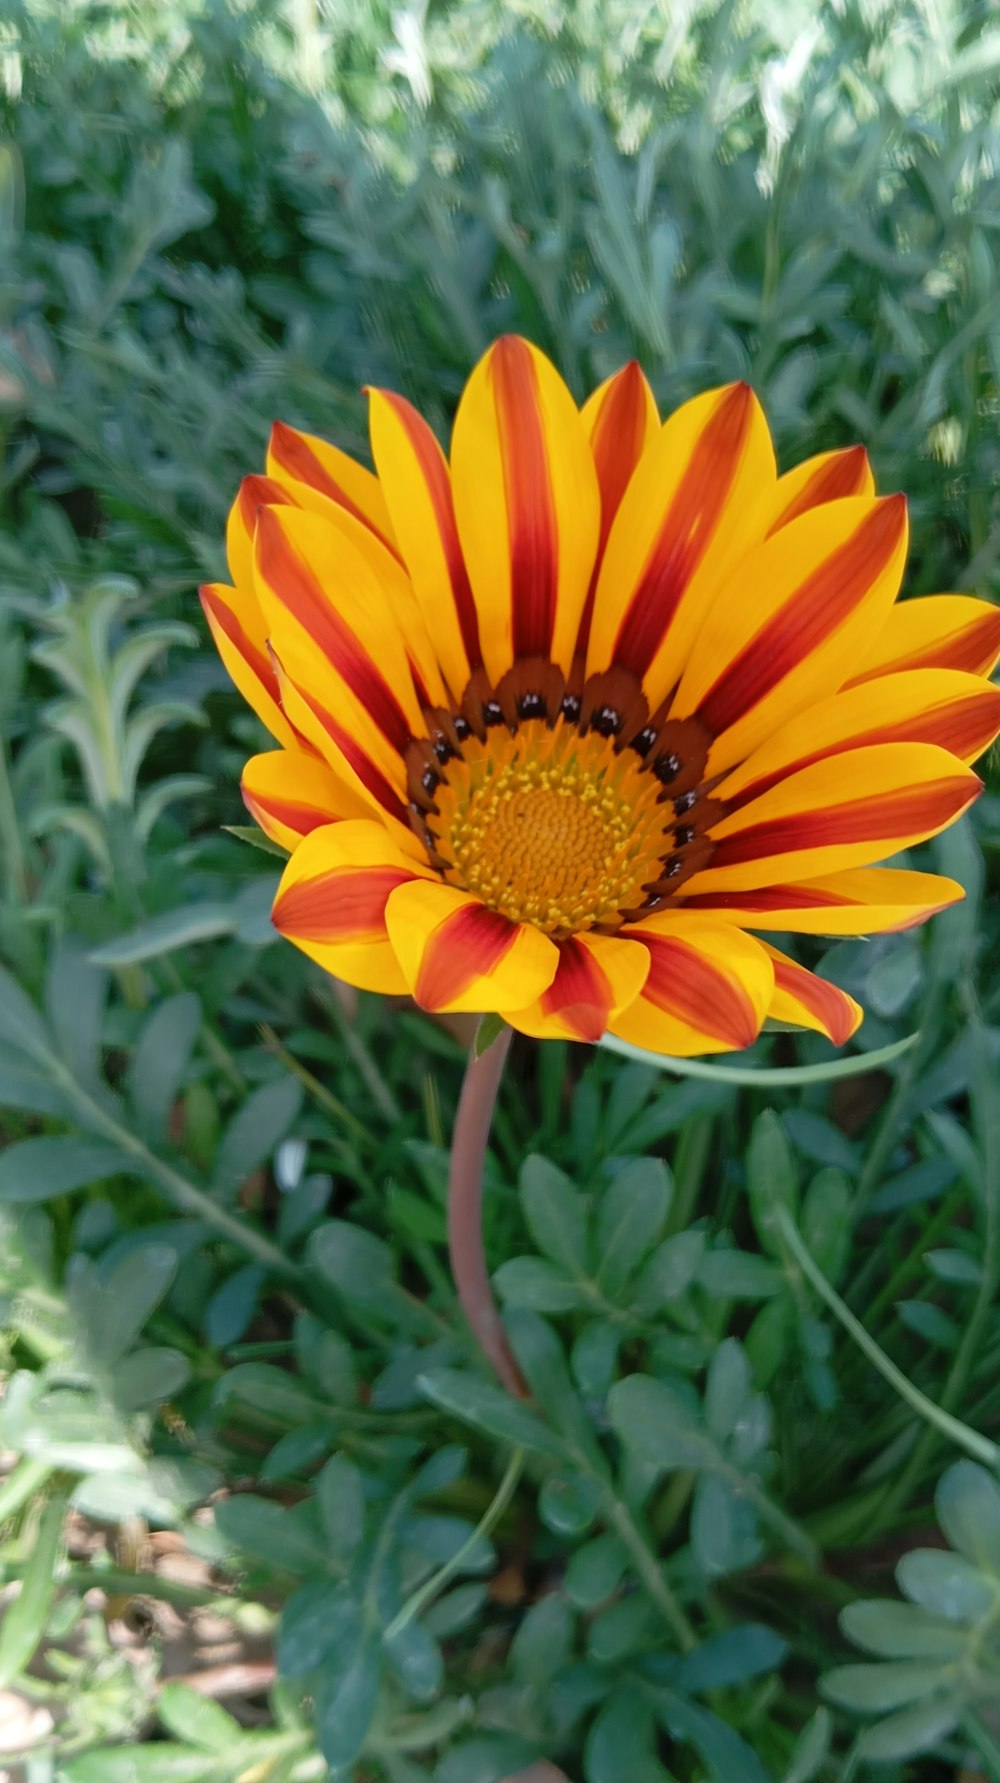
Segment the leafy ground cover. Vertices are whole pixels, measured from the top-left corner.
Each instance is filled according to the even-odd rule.
[[[193,589],[221,571],[225,508],[277,415],[364,452],[363,382],[401,388],[444,429],[467,367],[496,332],[516,325],[552,354],[579,393],[634,353],[665,407],[711,382],[747,375],[761,393],[785,460],[860,438],[883,484],[911,496],[913,590],[1000,588],[997,32],[989,7],[691,5],[665,18],[629,5],[500,7],[50,6],[37,0],[0,21],[0,714],[0,1109],[0,1340],[3,1346],[0,1687],[39,1709],[28,1783],[353,1779],[358,1783],[496,1783],[538,1764],[585,1783],[838,1783],[1000,1777],[999,1199],[996,790],[926,856],[967,886],[968,901],[919,934],[814,949],[823,970],[866,1003],[859,1072],[830,1077],[822,1043],[770,1036],[735,1067],[681,1077],[606,1052],[518,1042],[495,1128],[488,1183],[488,1252],[532,1405],[507,1401],[474,1356],[448,1279],[443,1199],[449,1135],[468,1037],[402,1004],[343,994],[273,936],[267,916],[279,864],[246,841],[237,777],[258,736],[206,644]],[[229,1713],[175,1652],[169,1617],[199,1614],[252,1665]]]

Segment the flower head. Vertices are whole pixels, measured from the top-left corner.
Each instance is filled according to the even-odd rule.
[[[950,594],[896,604],[908,540],[904,498],[877,496],[863,449],[822,454],[779,478],[764,415],[743,383],[699,395],[661,423],[643,372],[629,364],[579,408],[549,361],[522,338],[499,339],[473,372],[457,409],[449,464],[428,425],[400,395],[370,393],[374,475],[335,447],[277,424],[264,475],[247,477],[229,518],[231,586],[204,587],[203,605],[228,671],[280,746],[246,764],[243,797],[262,829],[292,852],[272,913],[277,929],[341,979],[370,990],[411,993],[428,1010],[496,1011],[527,1034],[596,1040],[604,1031],[674,1056],[746,1047],[769,1015],[846,1041],[862,1017],[855,1002],[748,931],[849,935],[908,928],[958,899],[962,889],[943,877],[871,865],[945,828],[969,806],[982,785],[968,765],[1000,730],[1000,692],[985,679],[1000,654],[1000,610]]]

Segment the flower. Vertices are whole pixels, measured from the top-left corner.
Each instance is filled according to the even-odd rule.
[[[232,586],[206,586],[201,599],[225,665],[280,747],[246,764],[243,798],[263,831],[292,852],[272,912],[277,929],[337,977],[365,989],[410,994],[427,1010],[496,1012],[526,1034],[594,1040],[607,1030],[642,1047],[679,1056],[746,1047],[769,1017],[846,1041],[862,1017],[855,1001],[748,931],[856,936],[911,927],[960,898],[959,885],[928,873],[872,866],[953,823],[982,789],[969,764],[1000,730],[1000,691],[985,678],[1000,655],[1000,610],[954,593],[896,604],[908,541],[905,498],[878,497],[863,449],[823,453],[779,477],[764,415],[750,387],[738,383],[697,396],[661,423],[644,373],[628,364],[578,408],[550,361],[522,338],[498,339],[472,373],[457,409],[449,464],[428,425],[399,394],[370,392],[373,474],[333,446],[277,423],[263,475],[245,479],[228,523]]]

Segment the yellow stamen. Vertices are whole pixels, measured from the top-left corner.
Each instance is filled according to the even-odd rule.
[[[450,864],[445,876],[512,920],[531,923],[549,933],[570,933],[613,921],[644,902],[646,885],[660,878],[673,826],[671,806],[656,803],[660,788],[632,750],[616,754],[610,741],[594,732],[582,737],[573,725],[535,720],[523,723],[515,735],[499,728],[464,743],[461,758],[448,762],[447,776],[434,795],[438,816],[431,819],[440,856]]]

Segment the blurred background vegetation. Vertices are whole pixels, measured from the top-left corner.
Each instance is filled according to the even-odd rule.
[[[708,384],[745,375],[762,395],[784,462],[855,439],[869,446],[881,484],[911,497],[911,588],[1000,593],[1000,28],[995,7],[947,0],[577,0],[250,0],[5,0],[0,22],[0,1127],[0,1584],[0,1770],[33,1783],[498,1782],[539,1759],[586,1783],[903,1783],[1000,1776],[999,1167],[996,871],[1000,807],[991,783],[971,822],[924,852],[968,886],[969,901],[922,933],[830,948],[821,967],[866,1003],[863,1049],[920,1036],[896,1062],[858,1077],[761,1087],[712,1074],[683,1081],[582,1048],[520,1046],[497,1122],[487,1240],[535,1408],[511,1408],[485,1381],[469,1351],[446,1273],[442,1186],[462,1048],[407,1006],[341,996],[268,928],[277,865],[240,835],[239,768],[262,739],[207,645],[194,588],[224,573],[224,514],[278,415],[365,454],[362,383],[403,389],[443,432],[468,368],[495,333],[517,327],[552,354],[579,395],[634,354],[666,408]],[[749,1066],[824,1064],[822,1042],[763,1040]],[[905,1378],[903,1397],[845,1326],[845,1301]],[[927,1416],[920,1394],[976,1427],[968,1460]],[[794,1235],[844,1301],[821,1298]]]

